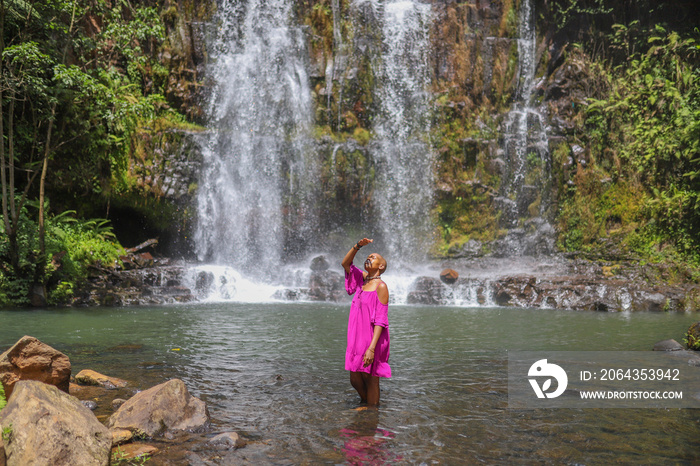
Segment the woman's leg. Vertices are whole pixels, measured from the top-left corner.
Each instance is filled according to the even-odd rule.
[[[379,376],[372,376],[366,373],[362,373],[362,375],[366,392],[366,401],[368,405],[373,406],[378,406],[379,404],[380,397]]]
[[[350,380],[353,387],[355,388],[359,395],[362,403],[366,403],[368,394],[367,393],[367,389],[365,381],[363,375],[369,375],[359,372],[350,372]]]

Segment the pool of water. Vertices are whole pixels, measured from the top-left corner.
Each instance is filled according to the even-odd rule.
[[[687,327],[699,317],[691,314],[649,313],[623,314],[501,308],[390,306],[392,380],[383,380],[380,410],[356,411],[359,400],[343,367],[348,306],[316,303],[268,304],[220,303],[159,307],[0,311],[0,350],[5,350],[24,335],[32,335],[70,356],[74,375],[85,367],[128,380],[136,387],[147,388],[173,377],[182,378],[192,393],[207,402],[216,430],[236,430],[249,440],[252,452],[255,445],[266,445],[258,459],[274,464],[379,464],[389,462],[420,464],[508,463],[631,464],[693,463],[700,459],[700,411],[689,409],[586,409],[512,410],[507,407],[507,352],[521,350],[650,350],[655,342],[669,338],[680,340]]]

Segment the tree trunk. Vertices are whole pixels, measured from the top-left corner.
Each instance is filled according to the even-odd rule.
[[[32,304],[41,306],[45,305],[45,270],[47,261],[45,243],[45,213],[44,209],[45,197],[45,182],[48,169],[48,163],[50,152],[51,137],[54,121],[56,106],[53,102],[51,109],[51,115],[48,124],[40,183],[39,188],[39,215],[38,219],[39,227],[39,243],[40,251],[36,261],[34,281],[30,295]]]

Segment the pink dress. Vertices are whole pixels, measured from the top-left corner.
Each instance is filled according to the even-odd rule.
[[[391,378],[391,369],[388,363],[390,342],[388,324],[388,305],[380,303],[376,291],[362,291],[363,272],[351,264],[350,272],[345,274],[345,280],[346,290],[349,295],[355,293],[352,302],[348,321],[347,342],[345,369],[354,372],[364,372],[374,376]],[[375,348],[375,360],[369,367],[363,367],[362,361],[364,355],[372,340],[375,324],[384,327]]]

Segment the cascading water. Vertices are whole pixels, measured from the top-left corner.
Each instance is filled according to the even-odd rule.
[[[378,87],[375,92],[380,108],[374,128],[377,140],[373,150],[373,156],[376,162],[376,180],[373,200],[378,209],[383,240],[395,262],[414,263],[423,259],[432,240],[431,210],[433,206],[433,158],[427,139],[429,128],[428,114],[430,75],[429,63],[430,43],[431,6],[420,2],[404,0],[383,3],[383,52],[377,64]]]
[[[502,212],[501,223],[506,227],[512,229],[522,225],[520,220],[528,218],[537,231],[537,237],[533,239],[524,239],[520,231],[516,230],[506,240],[508,253],[516,255],[550,253],[553,249],[553,228],[541,216],[546,209],[548,200],[547,189],[550,162],[544,115],[536,106],[533,97],[537,64],[536,53],[535,17],[532,0],[523,0],[520,13],[519,36],[517,40],[518,54],[518,84],[515,95],[515,102],[506,119],[503,146],[507,161],[506,170],[502,182],[502,197],[497,198]]]
[[[212,78],[215,83],[209,103],[210,126],[215,129],[204,149],[204,162],[198,192],[198,222],[195,236],[196,252],[200,261],[228,265],[250,274],[277,270],[283,261],[305,251],[296,248],[314,227],[316,214],[310,207],[314,197],[314,181],[317,168],[311,160],[308,130],[312,120],[312,104],[305,62],[308,56],[302,28],[292,26],[292,3],[285,0],[227,0],[221,3],[218,29],[219,33],[213,48]]]

